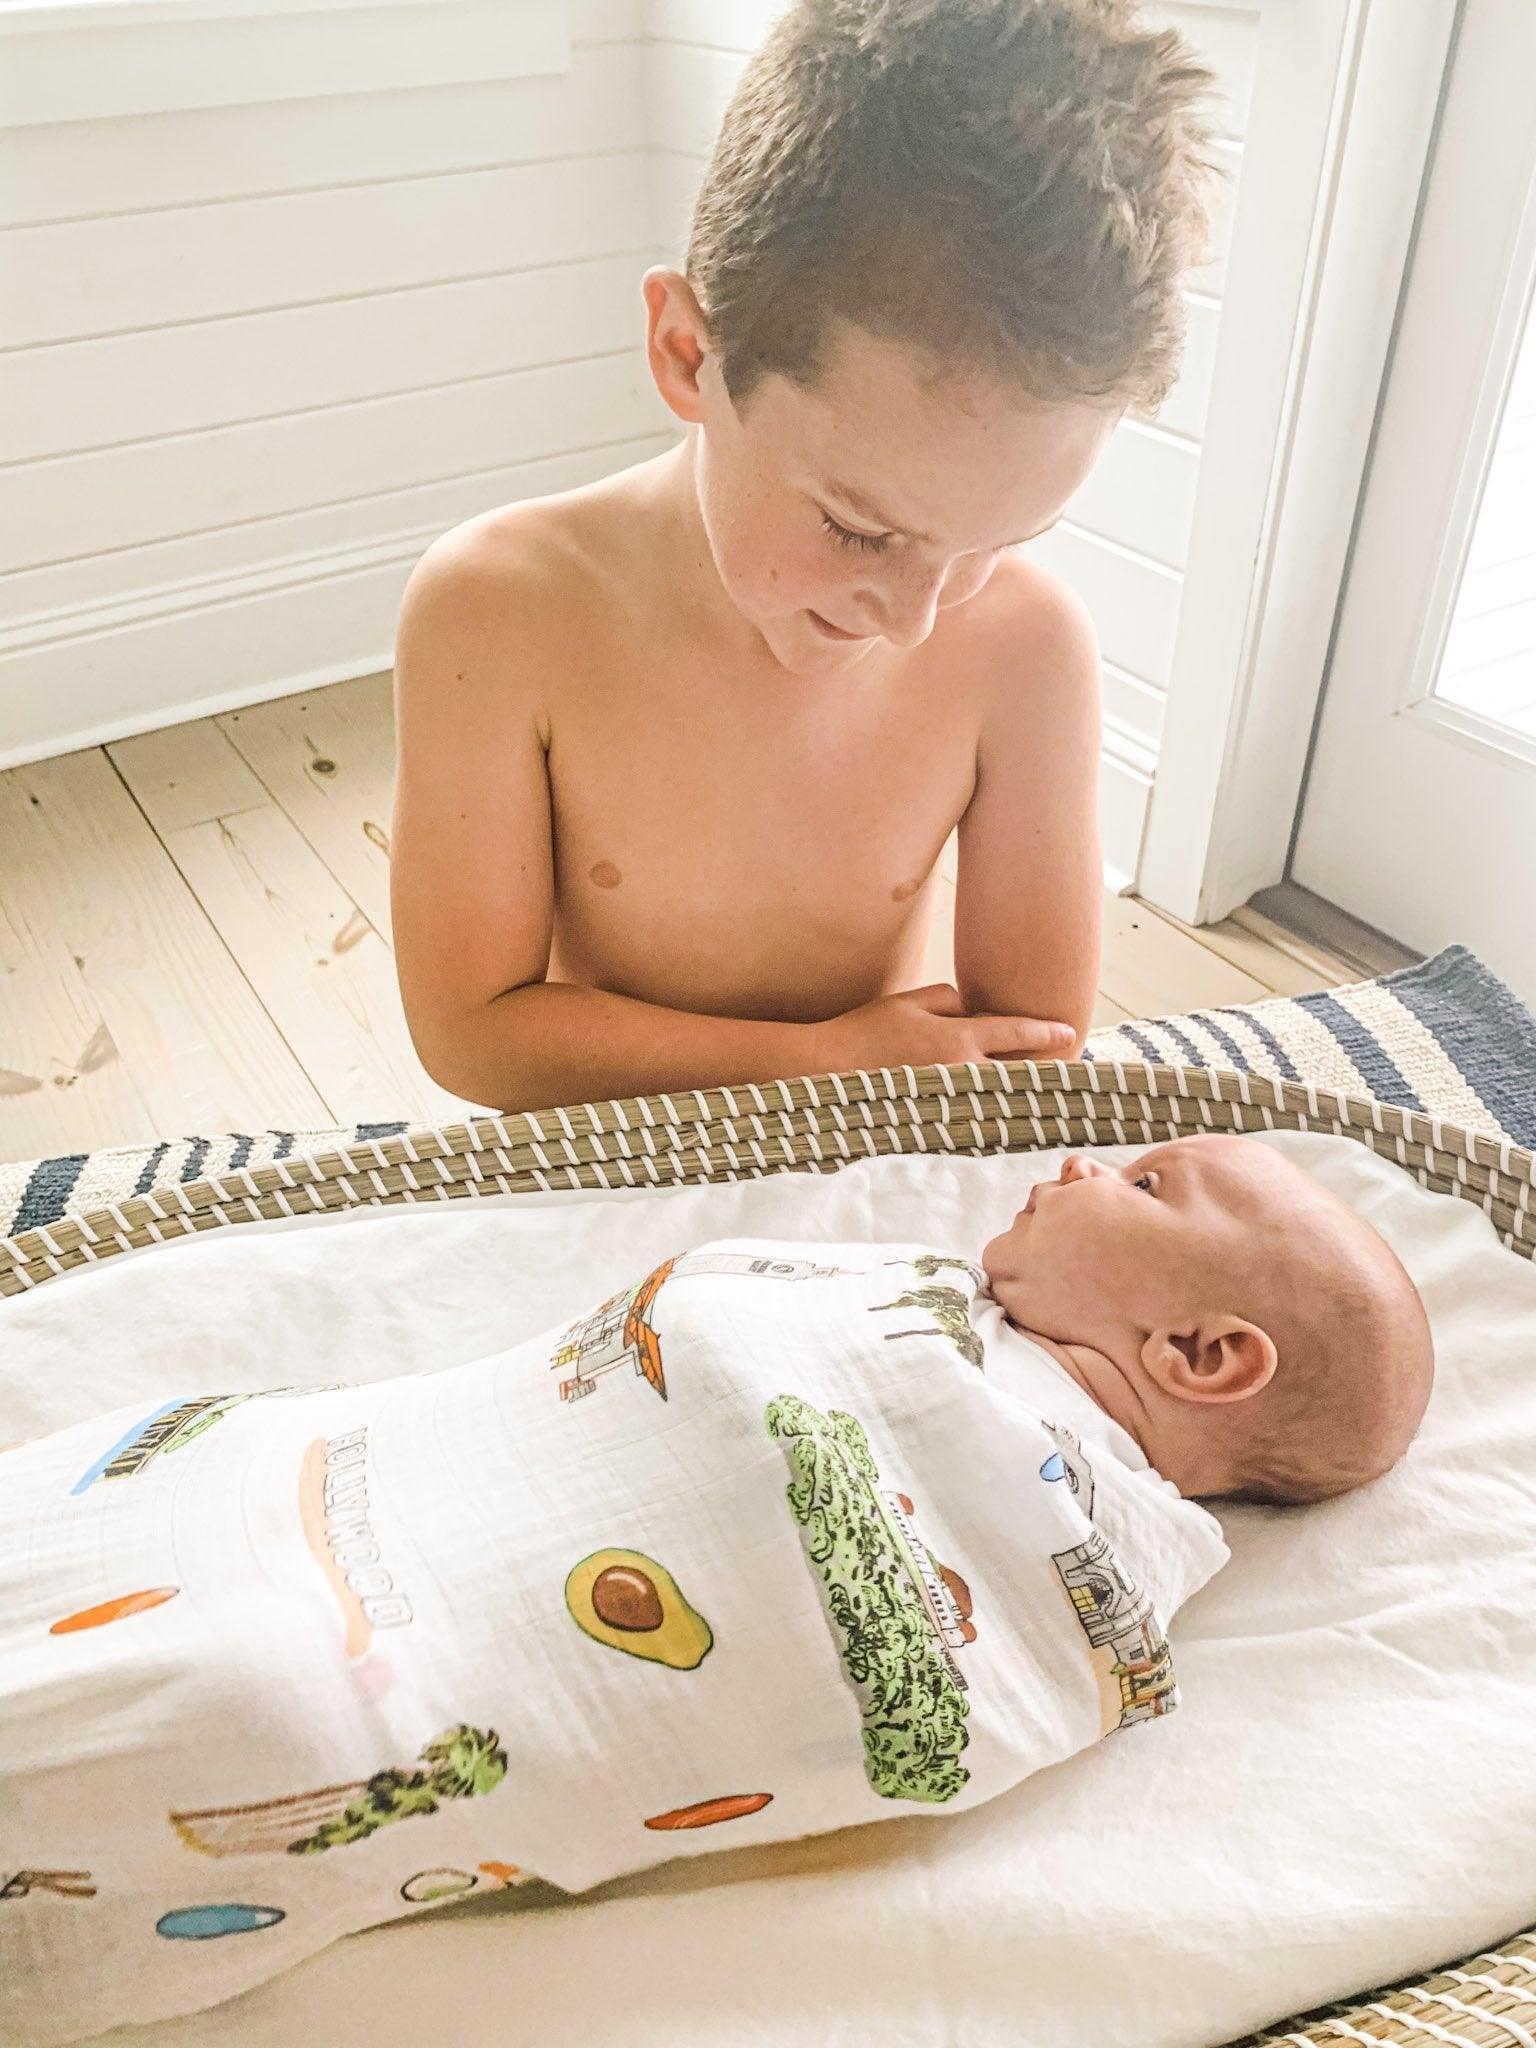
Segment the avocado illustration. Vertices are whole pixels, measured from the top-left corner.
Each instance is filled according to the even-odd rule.
[[[594,1552],[572,1568],[565,1585],[566,1606],[579,1627],[595,1641],[680,1670],[694,1670],[713,1646],[713,1635],[706,1621],[690,1604],[667,1569],[643,1553],[631,1549],[611,1548]]]

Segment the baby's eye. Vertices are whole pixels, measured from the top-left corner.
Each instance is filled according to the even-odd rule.
[[[1154,1172],[1149,1171],[1137,1177],[1133,1184],[1137,1188],[1146,1186],[1155,1193],[1155,1184],[1157,1177]]]
[[[870,536],[851,531],[824,513],[822,520],[823,527],[844,547],[857,547],[866,551],[881,552],[888,546],[891,536]]]

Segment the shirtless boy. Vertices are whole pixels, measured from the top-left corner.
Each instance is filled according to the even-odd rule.
[[[458,526],[427,550],[405,591],[395,660],[399,767],[392,864],[393,931],[406,1015],[421,1060],[442,1086],[508,1110],[899,1063],[1077,1055],[1088,1031],[1100,960],[1099,681],[1095,634],[1081,601],[1043,569],[1008,551],[1057,522],[1128,405],[1150,410],[1173,383],[1183,334],[1179,277],[1203,252],[1209,179],[1197,102],[1212,81],[1176,32],[1139,26],[1128,0],[795,0],[746,67],[700,190],[683,271],[658,265],[643,276],[649,368],[687,437],[662,455],[585,487],[498,508]],[[919,986],[944,844],[958,826],[954,985]]]

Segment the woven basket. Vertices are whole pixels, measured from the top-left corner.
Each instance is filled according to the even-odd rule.
[[[1477,1202],[1513,1251],[1536,1259],[1536,1154],[1505,1139],[1373,1099],[1230,1070],[1117,1061],[1022,1062],[857,1072],[603,1103],[416,1129],[156,1192],[0,1241],[0,1294],[15,1294],[119,1252],[230,1224],[404,1201],[435,1201],[538,1190],[664,1186],[747,1179],[787,1170],[831,1172],[865,1157],[928,1151],[980,1154],[1082,1145],[1161,1143],[1197,1131],[1311,1130],[1351,1137],[1399,1164],[1427,1188]],[[1423,1980],[1293,2020],[1239,2044],[1372,2042],[1480,2048],[1536,2048],[1536,1935],[1535,1931]]]
[[[1197,1130],[1244,1132],[1276,1127],[1352,1136],[1400,1164],[1428,1188],[1477,1201],[1512,1249],[1536,1257],[1533,1153],[1510,1141],[1381,1101],[1225,1069],[1122,1062],[1022,1062],[863,1071],[585,1105],[415,1129],[157,1191],[0,1241],[0,1294],[18,1293],[76,1267],[128,1250],[228,1224],[400,1201],[424,1201],[538,1190],[664,1186],[753,1178],[784,1170],[831,1172],[858,1158],[926,1151],[978,1154],[1077,1145],[1161,1143]]]

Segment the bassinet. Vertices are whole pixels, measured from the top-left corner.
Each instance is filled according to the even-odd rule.
[[[1195,1131],[1311,1130],[1351,1137],[1401,1165],[1427,1188],[1478,1203],[1511,1250],[1536,1259],[1536,1155],[1507,1139],[1374,1099],[1223,1069],[1087,1060],[1073,1063],[1019,1062],[842,1074],[597,1104],[403,1131],[155,1192],[0,1241],[0,1294],[16,1294],[118,1252],[230,1224],[383,1203],[439,1201],[541,1189],[639,1187],[749,1178],[786,1171],[829,1173],[856,1159],[898,1152],[1019,1152],[1076,1144],[1154,1144]],[[1423,1978],[1280,2024],[1243,2042],[1451,2044],[1459,2048],[1532,2048],[1536,2041],[1536,1929]]]

